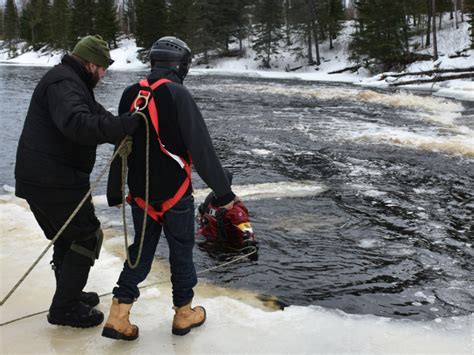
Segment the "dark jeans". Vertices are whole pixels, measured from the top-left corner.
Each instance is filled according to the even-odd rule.
[[[97,239],[93,237],[100,226],[100,223],[95,215],[94,207],[90,198],[89,198],[68,226],[54,244],[53,258],[52,262],[55,268],[56,284],[56,291],[50,309],[51,312],[64,312],[72,308],[79,302],[78,298],[86,284],[91,266],[91,259],[72,250],[70,245],[74,242],[78,245],[92,251],[96,246]],[[48,202],[47,196],[42,200],[27,200],[34,215],[36,220],[44,232],[45,236],[51,240],[62,227],[76,207],[78,202],[70,202],[64,203]]]
[[[140,262],[135,269],[131,269],[126,260],[117,284],[119,286],[114,288],[113,293],[115,297],[120,299],[125,303],[129,303],[138,298],[140,294],[138,284],[144,280],[150,271],[162,229],[167,239],[169,248],[169,257],[174,306],[179,307],[189,303],[194,296],[193,289],[197,282],[197,278],[193,261],[194,233],[194,200],[192,195],[186,195],[174,207],[165,213],[163,225],[159,224],[147,215],[146,229]],[[138,254],[144,211],[135,204],[132,204],[132,213],[135,231],[134,243],[129,246],[129,253],[133,266]]]

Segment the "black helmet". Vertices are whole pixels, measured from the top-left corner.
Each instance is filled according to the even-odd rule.
[[[191,50],[185,42],[173,36],[167,36],[159,39],[154,43],[150,51],[150,59],[152,67],[156,65],[165,66],[175,70],[182,80],[188,73],[191,61]]]

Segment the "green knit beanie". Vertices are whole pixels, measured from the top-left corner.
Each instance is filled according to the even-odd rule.
[[[88,35],[90,36],[83,37],[76,45],[72,53],[73,54],[78,56],[87,61],[102,67],[106,69],[114,62],[110,56],[110,51],[107,44],[100,35]]]

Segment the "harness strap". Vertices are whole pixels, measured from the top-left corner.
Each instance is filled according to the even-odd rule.
[[[175,205],[176,205],[186,192],[191,184],[192,163],[189,163],[184,159],[179,156],[168,151],[161,141],[159,131],[159,119],[158,112],[153,92],[160,86],[171,81],[167,79],[161,79],[157,81],[150,86],[147,79],[144,79],[139,82],[141,88],[131,107],[131,112],[135,110],[142,110],[147,109],[149,114],[150,119],[154,128],[161,151],[166,155],[175,160],[186,173],[186,177],[184,181],[173,197],[163,202],[159,210],[156,210],[153,206],[149,205],[147,214],[158,223],[162,223],[164,214]],[[129,193],[127,197],[127,202],[131,203],[133,200],[141,209],[146,210],[146,201],[140,197],[134,197]],[[190,162],[192,158],[189,156]]]

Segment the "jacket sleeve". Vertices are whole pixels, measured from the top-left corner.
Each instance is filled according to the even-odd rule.
[[[112,207],[112,206],[116,206],[122,203],[122,195],[121,186],[122,178],[121,174],[122,164],[122,158],[118,155],[112,162],[109,171],[108,179],[107,184],[107,197],[108,205]],[[116,144],[114,151],[115,152],[119,146]]]
[[[85,145],[95,145],[105,143],[114,143],[124,138],[127,133],[128,125],[134,119],[130,117],[117,117],[113,115],[100,106],[99,114],[92,113],[83,94],[73,81],[65,80],[49,85],[46,94],[46,98],[50,112],[49,112],[55,124],[64,136],[78,144]]]
[[[193,163],[197,172],[202,179],[214,192],[216,196],[216,203],[220,206],[224,205],[230,202],[235,198],[220,161],[215,150],[206,125],[200,111],[191,95],[184,86],[176,84],[167,84],[170,88],[171,94],[176,105],[178,123],[183,140],[192,157]]]

